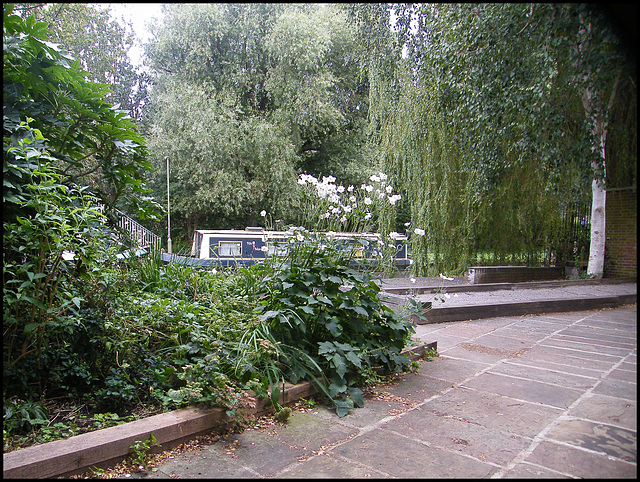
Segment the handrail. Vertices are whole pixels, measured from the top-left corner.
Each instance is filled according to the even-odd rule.
[[[160,250],[161,246],[161,238],[157,235],[118,209],[114,208],[114,211],[118,217],[118,226],[123,230],[128,233],[131,239],[137,242],[139,246],[152,245],[155,249]],[[104,209],[104,205],[98,204],[98,210],[102,212]]]

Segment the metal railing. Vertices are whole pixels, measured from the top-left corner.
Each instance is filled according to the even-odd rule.
[[[161,250],[161,237],[154,233],[137,222],[121,211],[114,208],[113,211],[116,215],[118,219],[117,226],[128,234],[131,240],[138,245],[134,247],[151,246],[157,250]],[[100,212],[104,212],[104,206],[99,203],[97,207]]]

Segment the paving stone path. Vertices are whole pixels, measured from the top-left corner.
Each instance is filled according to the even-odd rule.
[[[489,478],[637,478],[637,313],[635,304],[621,308],[534,316],[504,317],[416,326],[416,335],[424,342],[438,341],[439,358],[421,363],[419,373],[403,375],[398,382],[369,393],[364,406],[342,419],[320,404],[306,412],[294,412],[287,424],[277,424],[236,434],[201,450],[180,455],[150,471],[132,475],[136,478],[371,478]]]

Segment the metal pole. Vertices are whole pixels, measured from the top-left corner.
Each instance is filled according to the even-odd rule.
[[[170,221],[170,210],[169,187],[169,159],[167,155],[166,159],[167,167],[167,204],[168,226],[168,253],[171,254],[172,252],[172,247]]]

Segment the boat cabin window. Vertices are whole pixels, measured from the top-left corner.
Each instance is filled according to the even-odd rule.
[[[284,239],[279,241],[267,242],[267,255],[270,256],[276,255],[281,256],[287,255],[288,251],[288,247],[286,242]]]
[[[218,241],[218,255],[222,257],[241,257],[242,253],[242,241]]]

